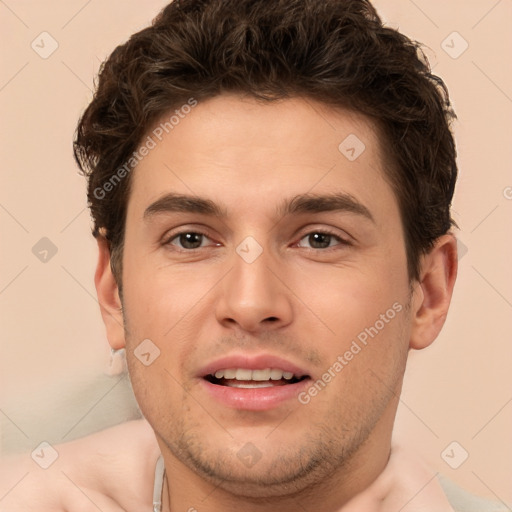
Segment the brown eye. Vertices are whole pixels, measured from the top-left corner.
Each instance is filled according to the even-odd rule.
[[[301,239],[298,244],[299,247],[302,247],[314,249],[326,249],[338,245],[347,245],[347,242],[333,234],[319,231],[308,234]]]
[[[327,234],[321,233],[315,233],[308,236],[308,241],[312,248],[325,248],[329,247],[331,242],[332,236]]]
[[[187,249],[191,250],[199,248],[203,246],[203,243],[207,237],[201,233],[193,232],[185,232],[176,235],[167,242],[170,245],[176,245],[182,249]]]

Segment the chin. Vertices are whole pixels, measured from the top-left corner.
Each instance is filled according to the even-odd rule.
[[[335,470],[348,464],[359,443],[350,443],[353,449],[344,449],[337,443],[337,450],[320,438],[298,439],[288,446],[282,444],[267,442],[265,447],[260,450],[254,444],[247,442],[237,449],[232,449],[233,440],[222,447],[211,439],[198,438],[197,432],[195,436],[188,435],[181,438],[179,444],[166,443],[175,456],[195,474],[204,480],[232,495],[249,500],[260,501],[266,499],[289,498],[294,495],[304,493],[308,488],[329,485]]]
[[[217,466],[213,467],[206,461],[195,461],[193,470],[214,485],[235,496],[256,501],[265,499],[288,498],[292,495],[300,493],[309,487],[319,483],[325,478],[325,467],[322,468],[322,461],[310,461],[305,465],[300,461],[292,461],[275,460],[264,463],[260,460],[255,466],[247,468],[240,468],[240,463],[238,459],[221,467]]]

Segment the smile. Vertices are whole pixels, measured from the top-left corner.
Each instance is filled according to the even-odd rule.
[[[214,374],[209,374],[206,378],[209,382],[216,385],[247,389],[253,389],[264,388],[294,384],[308,377],[304,376],[299,377],[290,372],[277,368],[256,369],[236,368],[229,368],[216,371]]]
[[[208,364],[199,371],[200,382],[209,399],[221,406],[239,410],[260,411],[276,409],[289,402],[293,403],[297,398],[298,394],[306,388],[311,380],[311,376],[307,370],[296,365],[284,358],[269,354],[249,355],[239,353],[224,357]]]

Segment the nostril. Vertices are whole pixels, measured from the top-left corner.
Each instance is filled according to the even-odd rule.
[[[276,317],[267,317],[269,318],[265,319],[265,321],[272,322],[278,321],[278,318]]]

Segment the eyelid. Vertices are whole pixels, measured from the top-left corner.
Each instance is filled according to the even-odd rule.
[[[161,244],[165,246],[174,246],[177,250],[185,252],[192,252],[214,246],[220,246],[221,244],[215,240],[206,227],[180,226],[165,233],[162,237]],[[353,238],[345,232],[345,237],[334,229],[323,227],[309,227],[303,229],[301,233],[293,238],[297,240],[291,245],[296,246],[304,238],[312,234],[317,233],[329,235],[337,239],[339,243],[336,245],[321,249],[304,247],[299,247],[302,249],[325,252],[334,249],[339,246],[349,246],[353,245]],[[193,249],[184,249],[170,243],[180,235],[188,233],[193,233],[201,235],[210,240],[213,244]]]
[[[296,241],[294,245],[298,244],[303,238],[312,234],[317,233],[329,235],[335,238],[339,241],[338,245],[345,246],[349,246],[354,244],[354,240],[348,233],[342,234],[338,231],[330,228],[325,227],[321,227],[315,228],[308,227],[306,231],[301,231],[299,235],[295,237]],[[316,251],[326,251],[334,248],[337,246],[333,246],[323,249],[319,249],[303,247],[303,249],[308,249]]]
[[[166,232],[161,239],[161,244],[165,246],[171,246],[175,247],[179,250],[188,252],[192,252],[197,250],[207,248],[205,247],[200,247],[193,249],[184,249],[174,245],[171,242],[182,234],[193,233],[201,235],[207,238],[214,243],[215,247],[221,245],[217,242],[216,242],[206,228],[184,227],[182,226]]]

